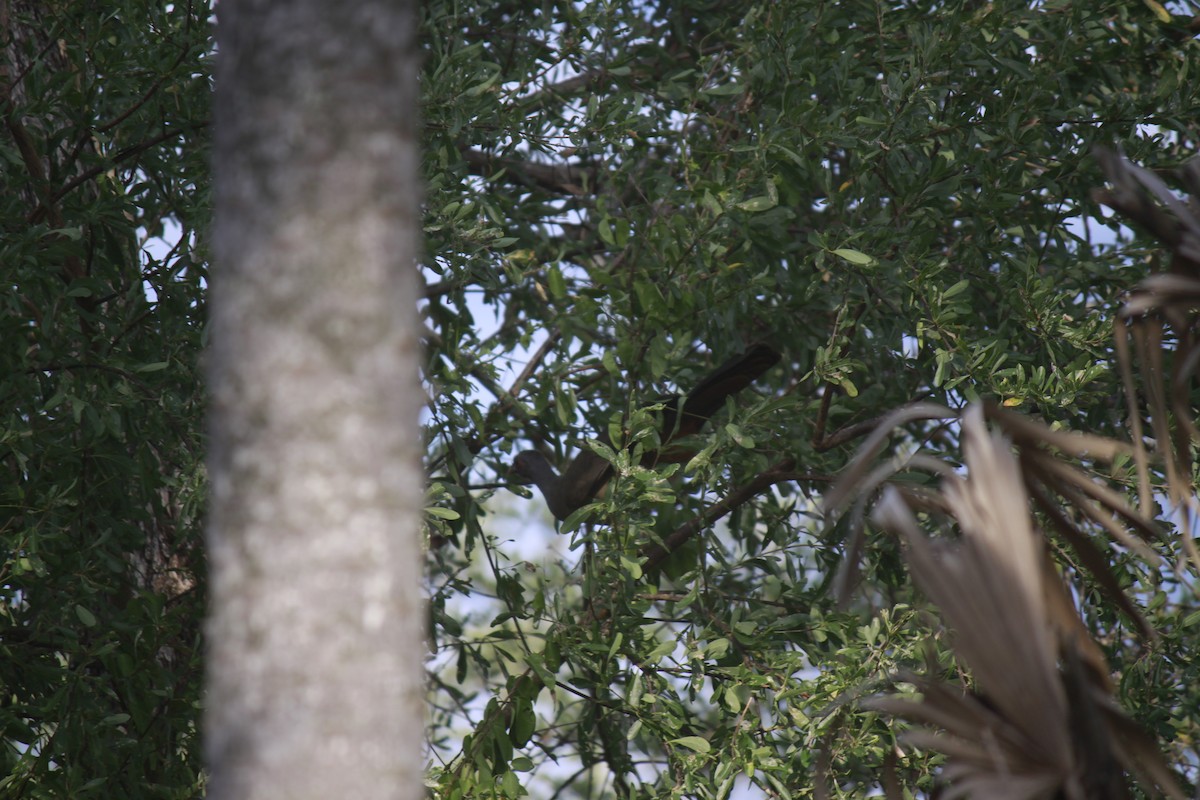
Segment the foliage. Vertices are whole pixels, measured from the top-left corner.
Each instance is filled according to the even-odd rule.
[[[0,139],[0,272],[4,285],[0,329],[0,466],[0,687],[0,797],[193,797],[201,786],[198,738],[200,585],[198,520],[203,501],[201,388],[197,368],[203,325],[204,256],[196,246],[207,219],[208,3],[172,3],[6,3],[2,97],[6,135]]]
[[[1153,3],[663,2],[428,4],[424,7],[427,216],[426,302],[432,526],[432,624],[433,780],[440,796],[727,796],[736,784],[751,795],[813,796],[825,782],[833,796],[861,796],[886,780],[915,793],[931,791],[940,758],[897,744],[894,726],[861,705],[905,669],[958,670],[946,636],[909,580],[895,538],[867,525],[862,575],[842,607],[833,590],[857,515],[826,525],[819,498],[887,412],[918,399],[958,408],[984,398],[1061,426],[1125,438],[1126,414],[1111,336],[1117,298],[1155,264],[1155,249],[1096,206],[1089,192],[1104,181],[1089,152],[1118,142],[1135,162],[1174,166],[1195,151],[1197,94],[1188,72],[1196,50],[1188,20]],[[1184,785],[1196,783],[1196,667],[1185,655],[1196,604],[1192,568],[1155,569],[1076,518],[1125,592],[1160,636],[1149,642],[1057,532],[1049,544],[1117,678],[1116,699],[1162,742]],[[532,444],[564,460],[597,431],[653,450],[653,421],[632,413],[669,383],[684,391],[711,366],[759,340],[784,350],[784,361],[709,429],[701,456],[674,478],[616,452],[620,477],[586,519],[543,544],[534,523],[514,519],[505,476],[510,455]],[[959,460],[957,425],[925,419],[895,432],[889,446],[899,460],[918,452]],[[722,497],[741,497],[720,524],[707,523],[661,566],[644,555]],[[1119,457],[1101,477],[1119,491],[1136,487],[1134,464]],[[906,472],[894,478],[916,486],[929,479]]]
[[[889,411],[917,399],[959,408],[980,397],[1062,426],[1127,439],[1127,414],[1110,334],[1118,298],[1159,262],[1159,249],[1100,210],[1088,193],[1104,181],[1089,151],[1118,142],[1135,163],[1174,167],[1196,150],[1195,11],[1153,2],[716,2],[712,1],[430,3],[423,5],[428,389],[431,555],[431,780],[440,796],[636,796],[809,795],[932,790],[942,757],[898,743],[895,726],[868,707],[902,669],[943,677],[965,674],[922,594],[912,588],[897,539],[866,522],[860,575],[846,569],[861,513],[827,525],[820,500]],[[207,217],[208,3],[55,2],[7,4],[0,263],[6,289],[0,319],[0,457],[2,797],[191,796],[200,790],[196,719],[203,580],[198,561],[198,518],[204,495],[199,377]],[[1177,556],[1178,536],[1153,545],[1172,568],[1157,568],[1095,530],[1098,523],[1069,507],[1070,519],[1102,553],[1106,571],[1090,571],[1060,528],[1048,525],[1050,549],[1115,677],[1114,698],[1162,744],[1185,787],[1198,783],[1195,567]],[[667,387],[685,390],[714,365],[760,340],[783,350],[785,359],[708,428],[699,457],[672,477],[617,450],[620,477],[583,523],[546,538],[505,476],[511,453],[533,445],[564,460],[598,430],[653,450],[654,419],[635,411]],[[914,420],[879,444],[902,466],[917,452],[960,463],[956,424]],[[1150,461],[1152,515],[1163,533],[1194,467],[1171,481]],[[1137,460],[1117,458],[1099,477],[1119,492],[1137,487]],[[1100,576],[1106,573],[1157,633],[1148,640]],[[918,493],[930,479],[893,467],[890,481]],[[1150,395],[1163,372],[1131,371],[1135,390]],[[683,542],[666,560],[652,554],[665,542]]]

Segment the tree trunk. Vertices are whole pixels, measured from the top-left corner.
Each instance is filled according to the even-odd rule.
[[[423,792],[421,777],[423,724],[419,517],[422,494],[418,425],[419,392],[415,262],[418,226],[415,16],[412,3],[382,0],[342,3],[249,1],[220,5],[215,123],[215,212],[211,290],[211,512],[208,534],[211,567],[206,748],[213,798],[419,797]]]

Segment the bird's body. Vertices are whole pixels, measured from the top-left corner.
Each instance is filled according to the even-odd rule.
[[[660,435],[662,449],[645,454],[643,464],[684,461],[691,457],[691,452],[666,447],[671,441],[698,433],[711,416],[723,407],[727,398],[746,387],[779,360],[780,354],[768,345],[758,344],[723,364],[707,376],[687,395],[676,395],[659,398],[653,405],[662,405]],[[582,450],[560,476],[541,452],[533,450],[519,452],[512,463],[513,473],[525,480],[538,486],[552,514],[561,521],[594,499],[612,476],[612,464],[590,450]],[[600,435],[600,440],[610,445],[606,436]]]

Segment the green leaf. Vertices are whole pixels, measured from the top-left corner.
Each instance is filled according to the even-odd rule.
[[[711,746],[707,740],[698,736],[686,736],[671,740],[671,743],[685,747],[699,754],[706,754],[710,752]]]
[[[705,649],[705,657],[716,660],[722,659],[728,652],[730,647],[730,641],[725,638],[720,638],[709,642]]]
[[[160,361],[140,365],[133,370],[137,373],[147,373],[159,371],[165,369],[170,365],[170,361]]]
[[[93,627],[97,624],[97,620],[92,612],[81,604],[76,604],[75,611],[77,617],[81,623],[87,627]]]
[[[1161,23],[1172,23],[1172,15],[1163,5],[1155,0],[1142,0],[1145,4],[1154,14]]]
[[[777,199],[767,195],[760,195],[737,203],[735,207],[748,212],[755,213],[769,210],[777,205]]]
[[[734,83],[725,83],[717,86],[706,88],[704,94],[712,96],[731,96],[741,94],[744,90],[742,85]]]
[[[970,280],[964,279],[954,284],[942,292],[943,301],[949,299],[966,290],[970,285]]]
[[[616,246],[616,241],[612,227],[611,219],[607,217],[603,217],[597,224],[596,229],[599,238],[606,244],[610,246]]]
[[[747,449],[752,449],[756,446],[753,438],[743,432],[740,427],[732,423],[726,423],[725,430],[738,446]]]
[[[715,196],[706,189],[701,200],[703,207],[711,213],[713,217],[720,217],[725,211]]]
[[[875,263],[875,259],[868,255],[857,250],[845,248],[838,248],[831,251],[836,255],[851,263],[862,266],[870,265]]]
[[[532,706],[528,701],[520,701],[514,710],[512,723],[510,727],[510,735],[513,747],[518,748],[523,747],[530,739],[536,728],[536,715]]]
[[[673,639],[669,639],[659,643],[646,657],[647,664],[655,664],[663,658],[673,653],[678,643]]]
[[[563,299],[566,295],[566,285],[564,277],[557,264],[548,266],[547,273],[547,281],[550,293],[555,299]]]

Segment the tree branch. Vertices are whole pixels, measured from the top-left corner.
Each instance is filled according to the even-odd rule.
[[[725,498],[711,506],[702,513],[664,537],[662,543],[653,543],[642,548],[641,554],[646,560],[643,564],[643,569],[655,568],[662,564],[670,554],[679,549],[694,535],[748,502],[766,489],[776,484],[805,477],[792,471],[795,465],[794,459],[787,458],[773,465],[744,486],[735,489]]]
[[[526,160],[495,156],[478,150],[464,147],[460,151],[467,163],[475,173],[483,177],[490,177],[502,170],[508,171],[517,182],[530,187],[578,196],[584,195],[595,182],[596,172],[595,167],[583,166],[577,163],[547,164]]]

